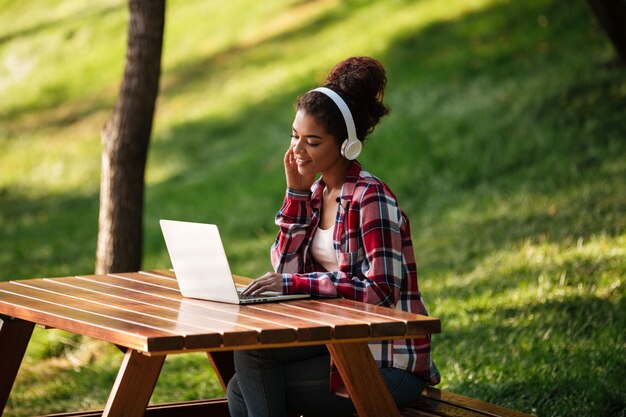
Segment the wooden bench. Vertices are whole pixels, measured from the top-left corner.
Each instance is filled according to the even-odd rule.
[[[437,416],[442,417],[530,417],[532,415],[485,402],[479,400],[430,387],[424,390],[421,398],[414,403],[406,406],[400,410],[403,417],[433,417]]]
[[[531,417],[531,415],[449,392],[443,391],[430,387],[423,392],[421,399],[400,409],[401,417]],[[145,417],[229,417],[226,399],[210,399],[153,405],[147,407]],[[98,411],[78,412],[49,415],[45,417],[102,417],[103,410]]]

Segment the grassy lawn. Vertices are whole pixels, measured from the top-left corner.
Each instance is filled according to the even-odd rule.
[[[157,222],[160,217],[219,223],[235,273],[256,277],[270,268],[268,251],[276,231],[272,220],[283,196],[282,153],[288,144],[294,96],[316,85],[335,62],[349,55],[374,55],[389,68],[388,100],[393,112],[376,131],[360,159],[366,168],[389,183],[411,219],[422,290],[430,313],[442,319],[443,333],[434,337],[435,358],[443,376],[441,388],[543,416],[626,416],[626,305],[624,294],[626,255],[626,70],[613,64],[613,50],[584,3],[553,0],[348,0],[235,0],[228,2],[192,0],[168,3],[161,87],[147,172],[144,268],[170,267]],[[113,108],[123,68],[127,12],[122,0],[49,0],[44,7],[36,0],[0,1],[0,280],[93,273],[95,261],[100,163],[100,130]],[[103,407],[122,356],[114,347],[56,330],[36,329],[4,415],[10,417]],[[222,395],[204,354],[168,357],[152,403]]]

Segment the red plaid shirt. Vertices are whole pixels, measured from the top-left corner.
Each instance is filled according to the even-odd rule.
[[[313,258],[310,252],[311,243],[320,221],[324,183],[322,178],[313,184],[310,191],[300,191],[288,189],[282,207],[275,217],[280,230],[271,251],[271,260],[276,272],[283,273],[284,293],[309,293],[313,295],[341,297],[425,315],[427,314],[418,286],[417,274],[408,219],[397,203],[395,196],[385,183],[363,170],[358,162],[353,162],[349,169],[339,197],[333,241],[333,245],[339,266],[339,271],[325,271]],[[430,336],[420,338],[390,341],[370,342],[369,346],[378,367],[394,367],[409,370],[434,386],[440,381],[439,373],[430,355]],[[335,369],[331,378],[331,389],[340,394],[344,385]]]

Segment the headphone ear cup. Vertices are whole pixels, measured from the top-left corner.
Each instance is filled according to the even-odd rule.
[[[353,160],[357,158],[360,154],[362,149],[362,144],[360,140],[356,139],[355,140],[345,139],[341,147],[341,153],[345,158],[349,160]]]

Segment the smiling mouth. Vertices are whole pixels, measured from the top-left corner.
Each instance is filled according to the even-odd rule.
[[[306,164],[310,162],[311,161],[307,160],[296,159],[296,164],[298,165],[302,165]]]

